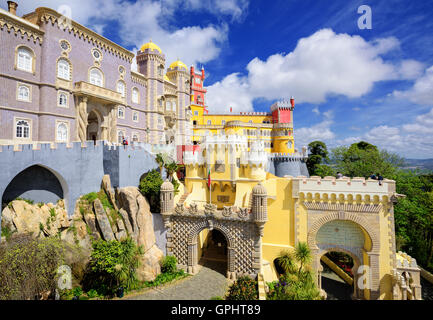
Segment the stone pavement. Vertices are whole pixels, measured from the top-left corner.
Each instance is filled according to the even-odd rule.
[[[224,296],[228,287],[229,283],[226,277],[227,262],[223,262],[205,259],[202,259],[201,264],[201,269],[198,274],[168,285],[161,287],[162,288],[151,289],[143,293],[125,297],[124,300],[209,300],[213,297],[218,296]]]

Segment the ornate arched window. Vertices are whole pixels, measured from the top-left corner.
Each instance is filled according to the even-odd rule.
[[[166,109],[167,111],[171,111],[172,109],[172,105],[170,101],[167,101],[166,104]]]
[[[57,141],[62,142],[67,142],[68,138],[68,128],[66,124],[64,123],[58,123],[57,128]]]
[[[34,60],[34,55],[32,51],[29,49],[25,47],[19,47],[17,53],[17,69],[29,72],[33,72],[33,67],[34,63],[33,58]]]
[[[30,138],[30,126],[28,122],[29,121],[22,120],[18,120],[16,124],[16,138]]]
[[[67,60],[63,59],[59,59],[57,66],[57,76],[62,79],[66,80],[70,80],[70,64]]]
[[[137,88],[133,88],[132,93],[132,102],[138,104],[139,102],[139,90]]]
[[[89,82],[92,84],[103,87],[103,76],[102,72],[98,69],[97,68],[93,68],[90,70],[89,77]]]
[[[125,115],[125,108],[123,106],[119,106],[118,109],[118,118],[123,119],[124,119]]]
[[[133,112],[133,119],[131,119],[135,122],[138,122],[138,112],[134,111],[136,112]]]

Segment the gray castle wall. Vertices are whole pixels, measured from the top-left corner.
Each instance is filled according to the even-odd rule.
[[[267,171],[279,177],[283,177],[287,175],[295,177],[300,176],[305,176],[309,177],[309,173],[306,164],[306,157],[298,156],[271,155],[268,159],[268,164]]]
[[[164,255],[166,255],[166,250],[167,240],[166,235],[167,231],[165,227],[164,226],[162,215],[159,213],[152,213],[153,219],[153,224],[156,241],[157,246],[163,251]]]
[[[105,174],[109,174],[114,187],[138,186],[140,177],[149,170],[159,168],[152,155],[142,148],[134,148],[133,146],[114,148],[99,142],[95,145],[91,142],[87,142],[83,148],[80,143],[72,143],[69,147],[65,144],[57,144],[54,150],[50,144],[41,144],[37,150],[33,150],[32,145],[21,145],[22,151],[14,151],[12,146],[6,146],[0,147],[0,167],[4,169],[0,171],[0,198],[7,201],[11,196],[27,198],[36,202],[51,202],[58,199],[61,193],[59,189],[53,190],[52,182],[56,177],[62,190],[68,215],[73,215],[75,204],[80,196],[100,189],[102,179]],[[34,175],[28,175],[33,171]],[[32,179],[30,185],[28,179]],[[47,169],[48,173],[42,168]],[[12,181],[12,185],[8,188]]]

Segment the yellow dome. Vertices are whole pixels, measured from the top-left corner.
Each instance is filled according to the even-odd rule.
[[[150,41],[142,46],[140,50],[143,52],[148,49],[152,50],[156,50],[159,51],[160,54],[162,54],[162,52],[160,48],[150,40]]]
[[[170,67],[168,68],[172,69],[176,68],[176,67],[180,69],[183,68],[184,68],[186,72],[188,69],[186,65],[182,62],[179,60],[178,60],[174,62],[170,65]]]

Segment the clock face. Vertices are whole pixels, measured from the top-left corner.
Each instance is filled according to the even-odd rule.
[[[69,49],[69,45],[66,41],[62,41],[60,45],[63,50],[67,50]]]

